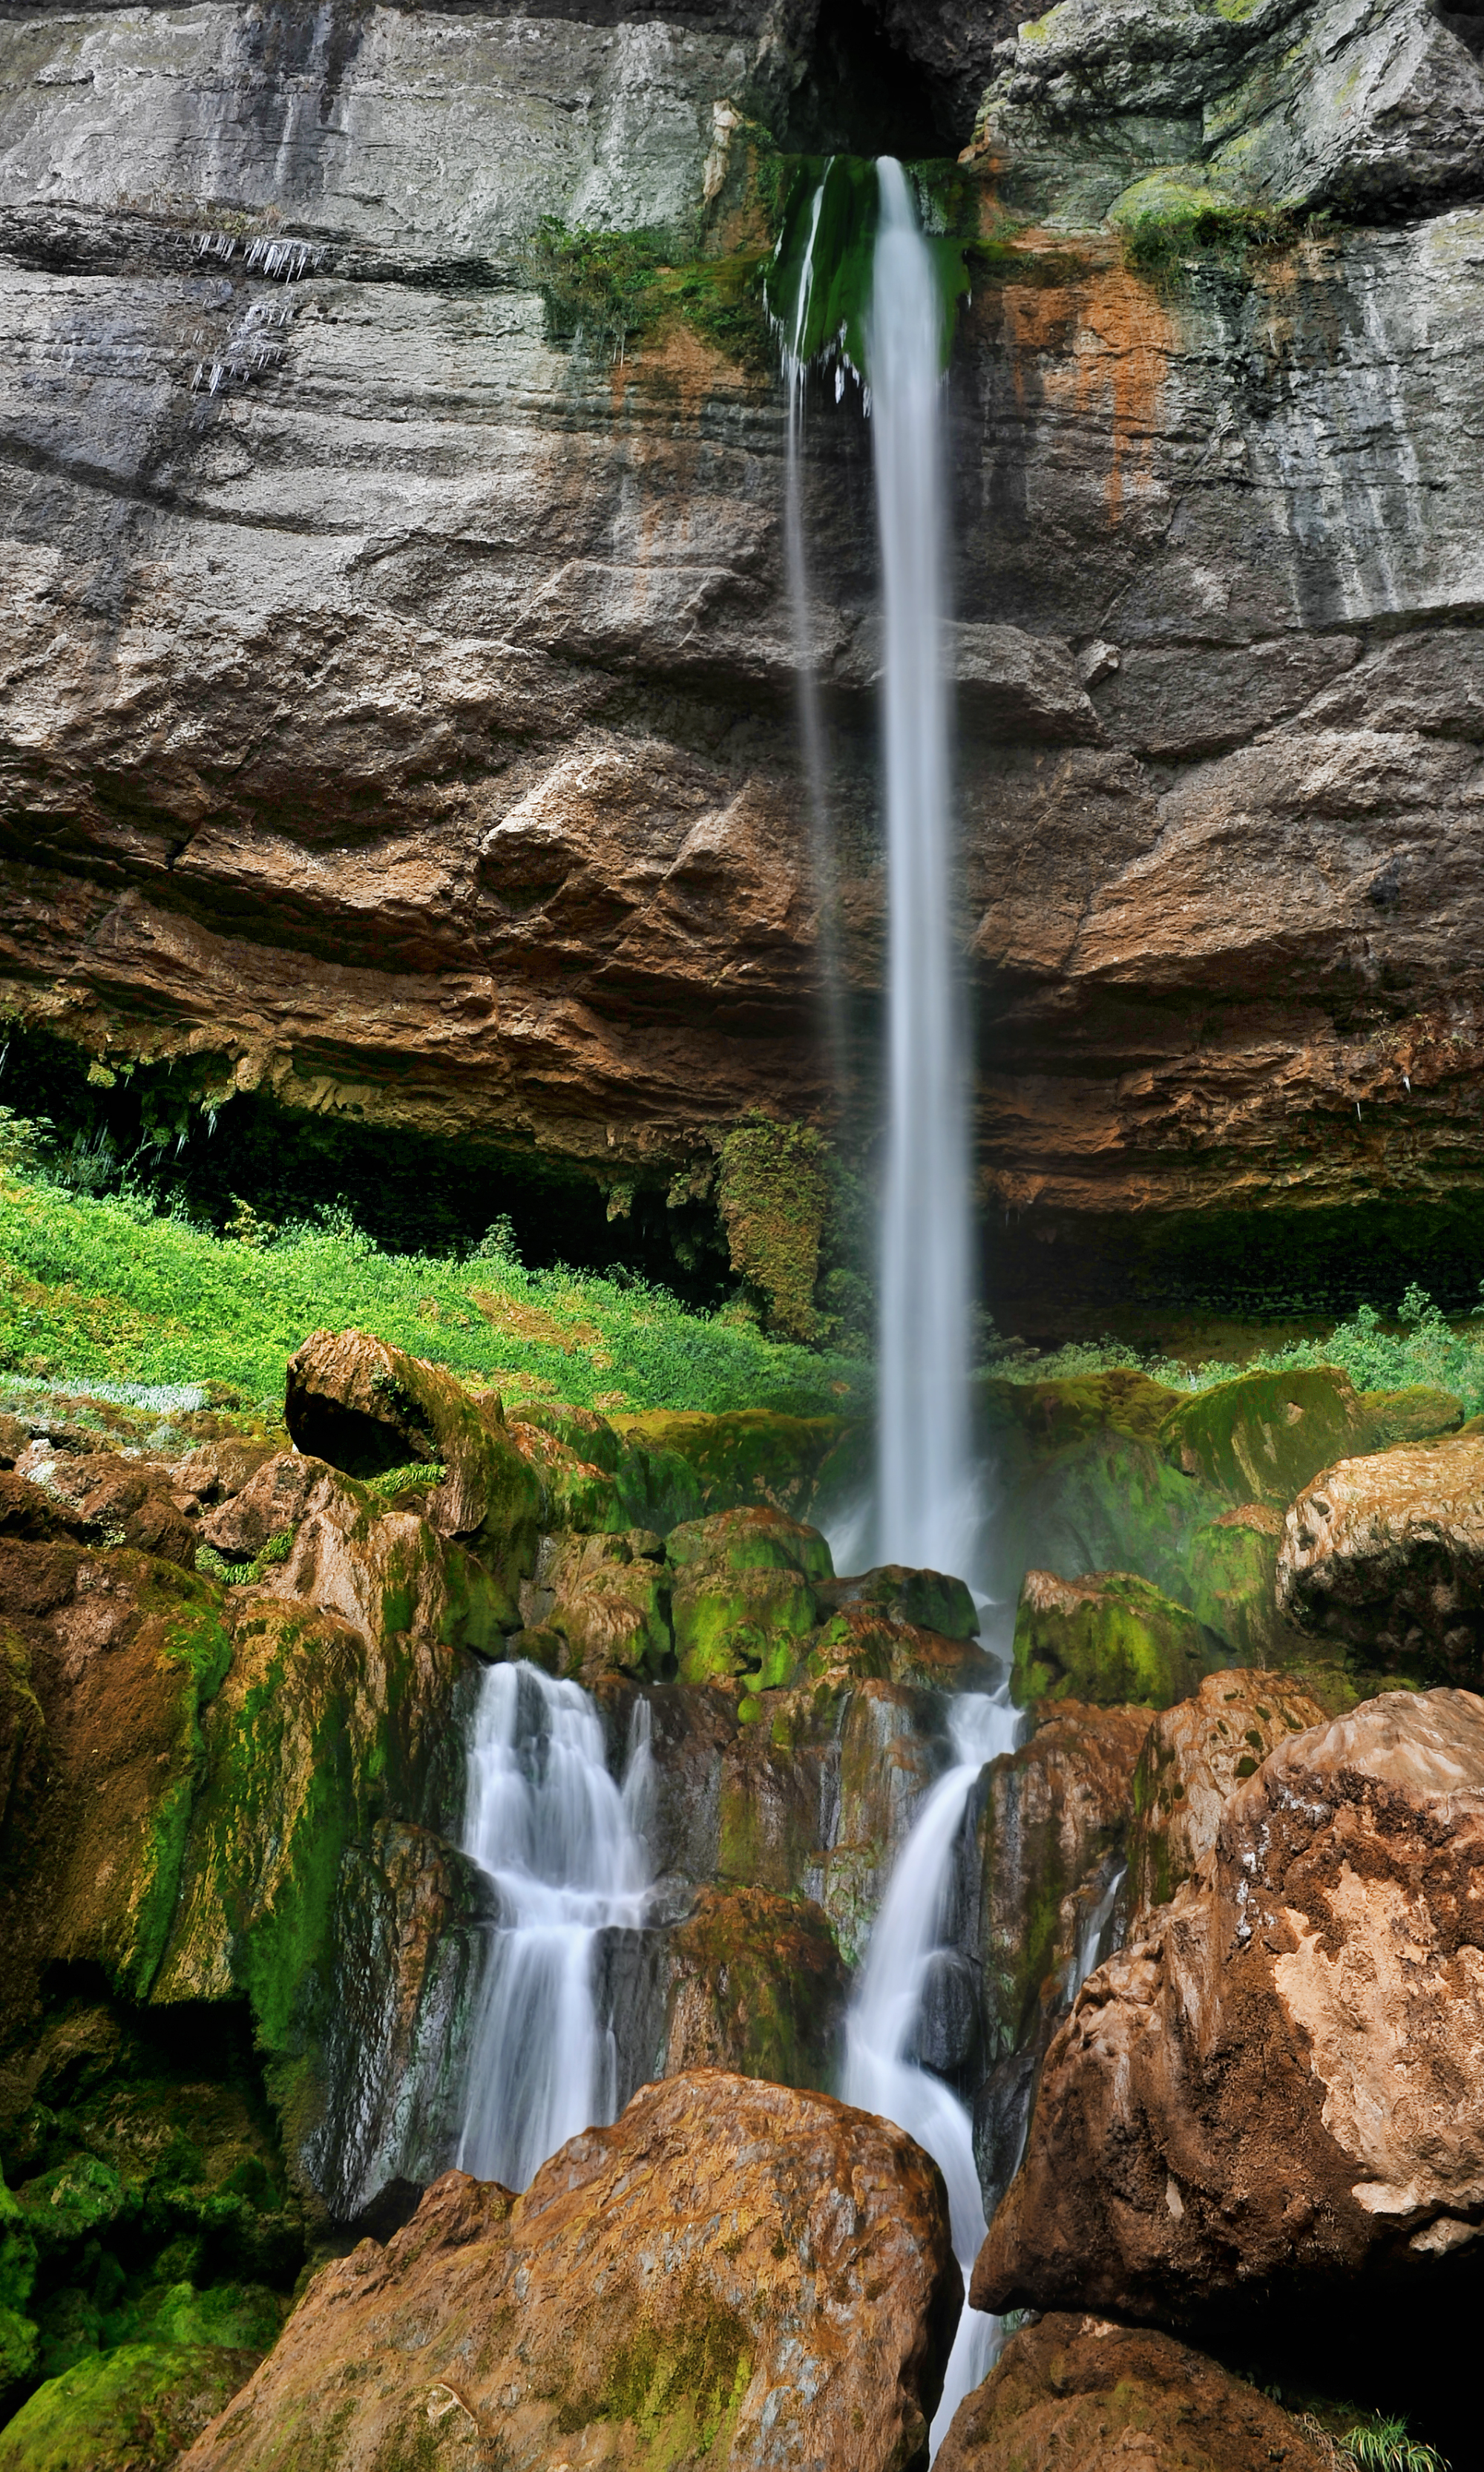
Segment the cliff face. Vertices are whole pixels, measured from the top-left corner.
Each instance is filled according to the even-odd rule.
[[[287,1103],[535,1147],[603,1181],[669,1177],[749,1108],[827,1109],[820,920],[797,757],[783,530],[783,406],[765,359],[676,314],[624,345],[554,333],[529,255],[539,222],[688,232],[713,254],[757,244],[746,113],[799,114],[822,74],[807,10],[700,10],[634,20],[224,6],[13,15],[0,22],[0,437],[6,461],[0,1000],[101,1054],[194,1058],[203,1097],[262,1086]],[[1131,269],[1118,231],[1083,229],[1180,143],[1202,148],[1210,206],[1222,78],[1261,84],[1262,58],[1228,60],[1142,8],[1137,38],[1166,40],[1167,128],[1113,95],[1095,127],[1066,119],[1092,35],[1036,86],[1023,36],[975,140],[988,230],[1000,200],[1022,220],[978,268],[951,375],[966,944],[978,983],[984,1188],[1025,1238],[1384,1198],[1449,1206],[1480,1187],[1480,871],[1472,838],[1484,709],[1478,428],[1484,235],[1472,123],[1484,88],[1466,44],[1432,18],[1418,60],[1366,17],[1361,57],[1393,78],[1359,121],[1402,130],[1357,203],[1317,136],[1284,196],[1392,219],[1280,229],[1283,245],[1192,253],[1158,280]],[[857,1095],[870,1092],[883,928],[874,772],[875,577],[867,424],[823,395],[809,407],[806,488],[818,654],[835,758],[837,895]],[[933,11],[907,36],[947,125],[990,67],[991,12]]]

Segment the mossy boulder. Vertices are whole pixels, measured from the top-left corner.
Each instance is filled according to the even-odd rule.
[[[833,2088],[837,2080],[849,1978],[828,1919],[813,1901],[752,1887],[701,1889],[692,1914],[669,1936],[670,1986],[664,2075],[715,2066],[785,2085]]]
[[[1128,1846],[1128,1893],[1131,1939],[1149,1929],[1156,1908],[1167,1902],[1214,1847],[1221,1815],[1231,1795],[1253,1774],[1279,1742],[1325,1721],[1326,1709],[1278,1673],[1235,1668],[1208,1676],[1193,1697],[1156,1716],[1146,1737],[1133,1779],[1134,1820]]]
[[[818,1604],[810,1581],[833,1577],[829,1547],[821,1534],[780,1512],[762,1509],[737,1509],[679,1527],[667,1538],[667,1557],[675,1573],[671,1609],[679,1678],[690,1683],[745,1678],[752,1693],[783,1685],[792,1677],[803,1644],[818,1620]]]
[[[1318,1472],[1337,1460],[1381,1446],[1381,1438],[1400,1440],[1453,1430],[1462,1420],[1462,1405],[1449,1393],[1419,1388],[1397,1393],[1357,1393],[1348,1376],[1338,1368],[1324,1367],[1281,1372],[1255,1370],[1182,1400],[1163,1421],[1160,1446],[1172,1464],[1237,1500],[1285,1506]]]
[[[616,1418],[616,1428],[633,1452],[648,1455],[653,1488],[647,1504],[641,1501],[634,1479],[624,1479],[632,1520],[668,1533],[670,1527],[714,1512],[749,1505],[769,1507],[803,1517],[812,1509],[822,1467],[848,1432],[862,1430],[836,1417],[800,1417],[759,1409],[716,1414],[660,1412]],[[695,1507],[680,1509],[681,1496],[688,1493]],[[667,1487],[676,1507],[667,1517]]]
[[[41,2386],[0,2432],[0,2472],[166,2472],[251,2375],[261,2359],[258,2352],[212,2343],[151,2342],[127,2343],[82,2360]]]
[[[262,1583],[280,1599],[318,1607],[352,1625],[379,1647],[404,1632],[446,1648],[468,1648],[486,1655],[502,1654],[505,1632],[520,1621],[519,1604],[500,1568],[494,1569],[414,1508],[406,1495],[389,1504],[376,1490],[324,1468],[307,1499],[299,1526],[282,1561],[271,1567]]]
[[[338,1334],[316,1332],[288,1362],[284,1420],[296,1446],[350,1475],[366,1479],[408,1464],[438,1464],[445,1476],[429,1498],[429,1517],[438,1533],[461,1540],[505,1586],[509,1599],[534,1561],[542,1496],[540,1479],[506,1432],[500,1402],[492,1393],[478,1404],[451,1373],[355,1330]]]
[[[1026,1574],[1016,1622],[1011,1695],[1018,1707],[1065,1698],[1103,1707],[1128,1703],[1162,1709],[1190,1695],[1205,1675],[1231,1661],[1227,1645],[1185,1608],[1135,1575],[1109,1571],[1067,1581],[1037,1570]]]
[[[862,1575],[828,1581],[819,1588],[820,1604],[832,1611],[857,1606],[872,1608],[889,1621],[930,1630],[949,1640],[965,1641],[977,1638],[979,1628],[978,1615],[969,1589],[961,1580],[932,1571],[887,1565],[871,1569]]]
[[[534,1581],[523,1592],[529,1626],[511,1644],[512,1651],[545,1666],[548,1670],[590,1685],[611,1673],[648,1680],[663,1680],[671,1669],[671,1581],[662,1540],[654,1532],[635,1530],[617,1534],[565,1534],[544,1539]]]

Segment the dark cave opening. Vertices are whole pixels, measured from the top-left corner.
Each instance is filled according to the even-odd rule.
[[[820,0],[808,68],[795,90],[778,137],[786,152],[812,154],[848,154],[869,157],[888,153],[909,162],[956,153],[961,145],[952,98],[946,87],[890,37],[878,12],[863,0]]]

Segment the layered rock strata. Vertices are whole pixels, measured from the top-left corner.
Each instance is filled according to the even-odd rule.
[[[540,217],[663,232],[676,259],[766,249],[749,196],[749,114],[777,115],[809,68],[812,11],[607,22],[372,9],[347,28],[236,8],[11,16],[0,35],[7,500],[0,979],[7,1003],[117,1062],[190,1058],[194,1095],[218,1106],[237,1091],[538,1151],[614,1190],[690,1175],[749,1108],[830,1105],[816,1015],[823,941],[793,739],[779,389],[729,329],[671,319],[623,346],[552,328],[528,256]],[[1274,7],[1230,23],[1145,6],[1116,18],[1141,59],[1165,59],[1154,106],[1102,74],[1111,33],[1072,0],[1020,43],[978,168],[987,234],[953,365],[954,511],[965,873],[961,932],[991,1039],[978,1113],[982,1177],[1013,1253],[1046,1235],[1260,1209],[1457,1202],[1479,1188],[1477,908],[1469,829],[1480,701],[1478,507],[1465,458],[1479,390],[1480,176],[1468,47],[1427,12]],[[868,440],[851,401],[811,416],[807,485],[818,657],[836,767],[838,942],[856,1005],[858,1092],[871,1081],[883,930],[873,745],[877,657]],[[1271,194],[1336,204],[1326,230],[1145,280],[1098,223],[1117,186],[1285,126],[1272,46],[1328,64],[1301,88],[1331,99],[1356,70],[1351,173],[1311,129],[1303,179],[1272,163]],[[994,12],[884,12],[967,125]],[[1103,182],[1062,181],[1081,234],[1006,231],[1001,208],[1082,148]]]

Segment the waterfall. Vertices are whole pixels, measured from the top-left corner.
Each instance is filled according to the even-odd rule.
[[[786,395],[785,549],[788,587],[794,654],[797,708],[808,792],[813,879],[818,905],[818,951],[831,1080],[837,1097],[843,1088],[845,1040],[841,984],[835,915],[836,881],[829,809],[827,754],[820,702],[803,517],[802,437],[809,365],[805,345],[814,291],[814,253],[831,165],[827,162],[824,175],[813,193],[793,314],[783,344],[782,363]]]
[[[883,599],[884,747],[888,962],[887,1138],[882,1234],[877,1550],[880,1557],[962,1573],[973,1562],[974,1518],[968,1369],[972,1327],[970,1199],[965,1068],[952,940],[949,707],[943,666],[945,617],[941,354],[942,314],[935,273],[901,164],[886,156],[879,161],[880,213],[866,336]]]
[[[523,2189],[545,2159],[577,2130],[616,2116],[617,2056],[612,2032],[598,2016],[593,1982],[596,1935],[606,1928],[644,1922],[649,1867],[641,1833],[651,1777],[648,1704],[636,1702],[624,1789],[607,1773],[601,1723],[592,1701],[576,1682],[555,1680],[529,1663],[494,1665],[483,1677],[470,1747],[464,1849],[494,1883],[501,1905],[478,2002],[464,2115],[456,2162],[478,2177]]]
[[[930,1967],[942,1949],[965,1810],[985,1762],[1013,1747],[1018,1720],[1004,1691],[994,1696],[971,1695],[954,1701],[950,1717],[955,1762],[927,1795],[897,1863],[875,1924],[848,2026],[844,2099],[891,2120],[918,2140],[940,2166],[948,2192],[954,2251],[967,2282],[987,2226],[975,2159],[970,2115],[947,2082],[916,2063],[912,2056]],[[930,2438],[935,2453],[961,2400],[985,2376],[992,2362],[997,2320],[964,2307]]]

